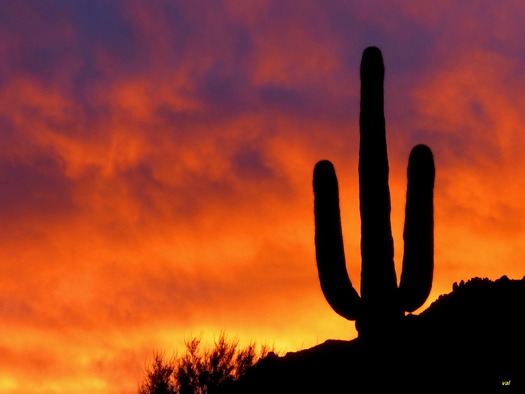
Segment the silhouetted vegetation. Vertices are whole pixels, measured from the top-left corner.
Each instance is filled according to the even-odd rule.
[[[178,392],[174,376],[174,372],[176,368],[176,364],[175,359],[166,359],[162,352],[155,352],[151,364],[146,369],[145,374],[146,376],[139,389],[139,394],[173,394]]]
[[[260,360],[270,354],[270,349],[263,345],[259,351],[255,343],[251,343],[245,347],[240,347],[238,339],[228,340],[225,335],[221,333],[213,348],[201,348],[201,339],[193,338],[185,342],[186,350],[184,355],[179,358],[175,357],[169,358],[165,357],[163,353],[155,352],[151,364],[146,368],[145,377],[139,388],[139,394],[199,394],[214,393],[220,385],[225,386],[234,382],[242,376]]]
[[[390,199],[383,99],[384,68],[381,52],[373,46],[363,53],[361,68],[361,94],[359,174],[362,254],[361,298],[353,287],[346,269],[340,216],[337,178],[332,164],[327,161],[318,162],[313,172],[316,257],[322,291],[332,308],[343,317],[355,321],[360,336],[352,341],[330,340],[313,348],[279,357],[265,348],[257,354],[254,344],[239,350],[237,339],[229,343],[222,334],[212,350],[199,351],[200,339],[187,341],[185,356],[168,360],[156,352],[139,394],[168,393],[327,393],[338,392],[361,393],[472,393],[525,392],[525,280],[511,280],[505,276],[494,282],[486,278],[477,278],[453,284],[453,292],[439,297],[427,310],[417,316],[410,313],[420,307],[428,297],[432,285],[434,244],[433,237],[433,193],[435,173],[432,151],[424,145],[414,147],[409,157],[407,195],[405,215],[403,268],[398,288],[393,259],[393,245],[390,220]]]
[[[405,311],[412,312],[421,306],[427,298],[431,288],[433,272],[433,192],[435,172],[432,152],[426,145],[419,145],[413,148],[409,160],[404,235],[405,242],[402,273],[398,289],[393,258],[394,253],[390,219],[391,206],[388,179],[388,166],[383,93],[384,67],[381,51],[373,46],[364,50],[361,66],[361,94],[359,172],[362,270],[361,275],[361,298],[353,287],[347,273],[343,245],[340,216],[337,178],[332,164],[324,159],[315,166],[313,185],[314,189],[315,237],[317,266],[322,290],[328,302],[338,314],[350,320],[356,320],[356,327],[361,337],[372,337],[376,340],[400,325]]]

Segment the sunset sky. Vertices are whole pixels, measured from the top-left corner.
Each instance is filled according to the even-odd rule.
[[[522,278],[525,273],[525,133],[525,4],[521,1],[442,1],[438,2],[310,0],[155,0],[2,0],[0,6],[0,392],[4,394],[135,394],[153,350],[182,351],[184,340],[196,335],[211,343],[222,331],[242,341],[273,345],[283,353],[310,347],[331,338],[355,339],[354,323],[339,317],[325,301],[318,283],[314,245],[312,174],[316,161],[330,158],[338,172],[347,267],[357,289],[360,277],[358,174],[359,65],[363,49],[374,44],[382,49],[386,69],[385,98],[396,266],[400,276],[408,153],[419,142],[431,146],[436,162],[435,206],[435,264],[433,289],[423,309],[457,282],[476,276]]]

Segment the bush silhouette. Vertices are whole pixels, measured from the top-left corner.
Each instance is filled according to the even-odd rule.
[[[321,287],[327,301],[338,314],[350,320],[355,320],[360,337],[377,337],[396,330],[405,312],[412,312],[421,306],[427,298],[431,288],[433,272],[433,192],[435,172],[432,152],[426,145],[419,145],[413,148],[409,158],[407,196],[405,216],[404,239],[405,243],[402,274],[398,289],[393,259],[393,242],[390,220],[390,195],[388,183],[388,164],[384,112],[383,89],[384,69],[382,55],[378,48],[370,47],[364,51],[361,66],[361,94],[359,172],[362,270],[361,275],[361,298],[353,287],[347,273],[343,245],[340,216],[337,178],[332,164],[325,160],[316,164],[313,178],[314,198],[316,257]]]
[[[162,352],[155,352],[151,364],[146,369],[145,376],[146,374],[145,381],[139,386],[139,394],[177,394],[176,383],[174,379],[175,363],[174,359],[166,359]]]
[[[195,337],[185,342],[186,349],[185,354],[181,357],[166,358],[161,352],[155,352],[151,364],[146,368],[145,377],[139,388],[139,394],[202,394],[216,392],[219,386],[223,386],[236,381],[241,377],[260,360],[268,355],[270,349],[263,345],[258,352],[256,343],[251,343],[243,348],[239,346],[239,340],[235,338],[230,341],[222,332],[212,348],[202,348],[200,339]]]

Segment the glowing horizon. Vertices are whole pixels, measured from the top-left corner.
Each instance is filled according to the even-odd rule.
[[[315,264],[312,179],[313,166],[321,159],[331,159],[338,173],[347,269],[356,289],[360,284],[358,173],[359,63],[364,47],[380,46],[385,60],[385,102],[396,270],[400,274],[408,155],[412,146],[423,142],[432,148],[436,165],[435,204],[435,267],[432,291],[421,311],[458,281],[476,277],[520,279],[524,276],[525,210],[520,197],[525,193],[524,116],[525,58],[522,46],[524,5],[510,0],[489,8],[446,2],[429,7],[408,1],[384,4],[372,1],[344,5],[336,1],[287,1],[218,1],[206,8],[189,1],[143,3],[126,1],[70,2],[54,0],[20,2],[8,0],[0,4],[0,266],[0,391],[7,394],[60,393],[135,393],[146,362],[154,350],[177,351],[187,337],[202,335],[206,343],[223,331],[244,343],[273,344],[282,352],[304,349],[331,338],[352,340],[356,335],[354,324],[333,313],[320,291]]]

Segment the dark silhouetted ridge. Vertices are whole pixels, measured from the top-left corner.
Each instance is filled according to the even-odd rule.
[[[511,280],[505,276],[495,281],[477,278],[453,286],[453,292],[441,296],[426,310],[418,315],[407,315],[404,320],[404,327],[396,341],[374,345],[359,339],[348,341],[331,340],[309,349],[287,354],[282,358],[272,354],[262,360],[238,382],[225,388],[223,392],[234,393],[274,393],[317,392],[321,393],[340,392],[356,393],[371,392],[383,392],[424,393],[472,393],[525,392],[525,321],[524,317],[525,297],[525,277],[521,280]]]

